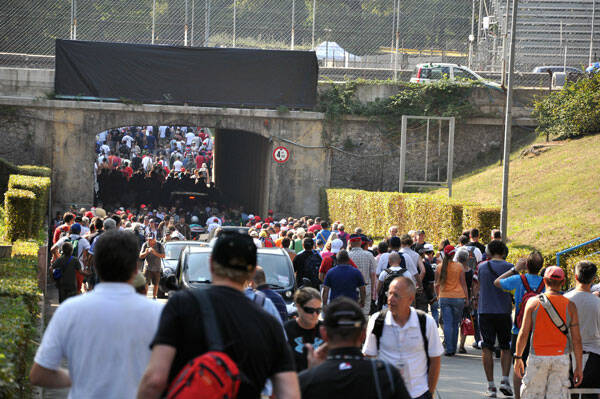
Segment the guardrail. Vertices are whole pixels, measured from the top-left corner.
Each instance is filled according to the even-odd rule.
[[[583,247],[594,243],[600,241],[600,237],[599,237],[583,243],[570,248],[565,249],[556,253],[556,265],[560,267],[560,257],[565,254],[574,251]]]
[[[573,398],[578,399],[582,399],[582,395],[587,395],[594,394],[599,395],[596,397],[600,397],[600,389],[594,388],[578,388],[576,389],[569,389],[569,397],[573,399]]]

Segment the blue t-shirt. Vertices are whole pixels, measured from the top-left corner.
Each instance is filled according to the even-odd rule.
[[[500,281],[502,289],[513,294],[515,301],[515,318],[518,313],[523,296],[526,291],[522,281],[520,275],[514,275]],[[537,290],[543,279],[541,276],[530,274],[525,274],[528,284],[533,291]],[[512,334],[518,335],[520,329],[513,322]]]
[[[154,149],[155,145],[155,137],[151,134],[147,136],[146,135],[146,140],[148,148],[150,149]]]
[[[502,260],[490,260],[481,263],[478,268],[478,279],[480,286],[480,290],[478,306],[478,313],[483,314],[510,314],[512,310],[512,302],[510,294],[494,286],[493,283],[498,277],[513,267],[513,264]]]
[[[329,270],[325,276],[324,285],[330,288],[330,300],[332,300],[339,296],[345,296],[357,301],[358,299],[358,295],[357,288],[365,285],[364,279],[361,272],[356,268],[350,265],[337,265]]]
[[[321,239],[325,242],[327,242],[328,239],[331,234],[331,231],[322,229],[323,230],[320,230],[316,236],[316,239]]]

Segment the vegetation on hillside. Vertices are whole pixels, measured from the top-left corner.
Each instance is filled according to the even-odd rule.
[[[536,99],[534,115],[538,120],[539,124],[537,132],[551,139],[561,139],[577,137],[600,132],[600,73],[567,84],[563,90],[554,91],[549,95]]]
[[[596,237],[600,236],[600,164],[597,160],[600,152],[600,136],[596,135],[574,140],[568,140],[536,157],[521,158],[518,151],[512,154],[510,169],[508,215],[508,234],[509,244],[514,248],[535,248],[549,254]],[[474,201],[491,206],[501,206],[502,174],[502,165],[496,164],[454,181],[453,186],[453,198],[464,201]],[[447,190],[438,190],[445,195]]]

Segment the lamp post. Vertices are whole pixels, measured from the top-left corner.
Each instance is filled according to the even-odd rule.
[[[156,4],[156,0],[153,0],[152,15],[152,21],[151,44],[154,44],[155,42],[155,22]]]
[[[290,49],[293,50],[294,50],[295,33],[295,0],[292,0],[292,11],[291,18],[292,16],[291,27],[291,44]]]
[[[237,0],[233,0],[233,23],[232,42],[232,47],[235,47],[236,45],[236,24],[237,4]]]
[[[505,122],[504,148],[503,165],[502,205],[501,212],[501,229],[503,241],[506,241],[507,233],[507,209],[508,195],[509,173],[511,137],[512,121],[512,112],[513,78],[515,51],[515,39],[517,19],[518,0],[513,0],[511,32],[511,40],[508,71],[508,84],[506,101]]]
[[[591,30],[590,37],[589,58],[589,65],[593,64],[592,63],[592,55],[593,49],[594,33],[595,13],[595,0],[593,0],[592,5],[592,13]]]
[[[472,67],[473,47],[474,35],[475,13],[475,1],[477,0],[473,0],[472,3],[472,9],[471,28],[471,32],[468,38],[469,44],[468,66],[470,68]]]
[[[316,0],[313,0],[312,15],[312,36],[311,34],[312,40],[312,47],[311,47],[314,51],[315,45],[315,27],[316,7]]]

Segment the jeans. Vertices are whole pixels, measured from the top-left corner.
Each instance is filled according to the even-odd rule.
[[[453,354],[456,352],[457,342],[458,338],[459,326],[461,321],[464,304],[464,298],[440,298],[439,300],[441,309],[446,353]]]
[[[440,306],[439,304],[439,300],[436,300],[436,301],[431,304],[430,303],[431,314],[435,321],[437,326],[439,327],[439,310]]]

